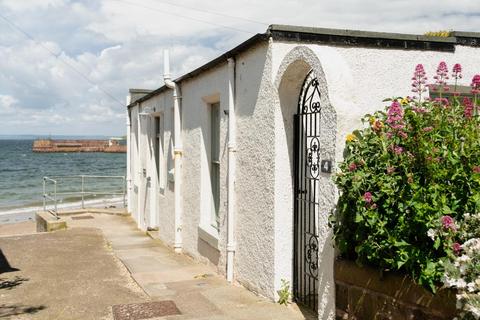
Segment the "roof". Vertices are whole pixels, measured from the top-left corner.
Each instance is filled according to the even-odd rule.
[[[269,26],[265,33],[255,35],[231,50],[228,51],[200,67],[174,80],[178,83],[198,75],[205,71],[213,68],[231,58],[261,42],[268,41],[271,37],[274,41],[295,42],[325,44],[348,47],[359,47],[393,49],[433,51],[455,52],[455,45],[465,45],[469,46],[480,47],[480,32],[472,32],[452,31],[450,37],[441,37],[409,34],[377,32],[353,30],[320,28],[284,25],[274,25]],[[153,91],[137,89],[134,91],[141,91],[146,94],[137,99],[133,99],[128,108],[147,100],[169,89],[165,85]]]

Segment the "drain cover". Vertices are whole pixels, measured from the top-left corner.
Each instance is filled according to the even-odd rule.
[[[166,300],[168,301],[159,301],[143,303],[133,304],[114,305],[112,308],[113,314],[115,320],[131,320],[150,319],[150,318],[181,314],[173,301]]]
[[[72,216],[71,219],[74,220],[79,220],[90,219],[94,219],[94,217],[89,215],[85,215],[83,216]]]

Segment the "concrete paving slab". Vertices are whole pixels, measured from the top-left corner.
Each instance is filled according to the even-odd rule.
[[[220,315],[224,313],[223,310],[218,309],[210,300],[204,297],[201,293],[197,292],[181,292],[183,293],[173,298],[178,308],[182,314],[187,316],[190,315],[194,319],[199,316],[207,316]]]
[[[177,292],[168,288],[165,284],[161,283],[148,283],[143,285],[145,286],[143,287],[145,291],[150,297],[155,298],[163,298],[170,297],[176,295]]]
[[[176,261],[165,258],[153,256],[142,256],[138,257],[125,259],[121,259],[128,269],[132,274],[144,272],[150,272],[160,270],[158,269],[169,271],[173,269],[178,269],[179,265]]]
[[[248,307],[254,305],[261,303],[270,303],[269,301],[263,298],[258,296],[247,290],[241,287],[235,286],[222,286],[220,287],[213,288],[203,293],[207,298],[220,308],[224,309],[228,309],[233,307],[238,308]]]
[[[211,274],[212,270],[202,265],[195,265],[176,269],[174,273],[170,270],[158,270],[150,272],[137,273],[133,275],[136,280],[141,283],[165,283],[170,282],[192,280],[205,274]]]
[[[153,246],[155,247],[138,248],[128,249],[124,250],[120,249],[115,250],[115,254],[120,258],[126,259],[130,258],[134,258],[144,256],[153,256],[162,257],[171,255],[171,252],[168,252],[162,248],[157,247],[159,246]]]

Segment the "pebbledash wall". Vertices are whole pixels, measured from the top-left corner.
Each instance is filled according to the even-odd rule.
[[[182,216],[181,221],[182,251],[200,260],[214,264],[222,274],[226,268],[226,247],[228,159],[228,117],[234,117],[236,127],[234,229],[235,246],[234,279],[251,290],[274,299],[283,279],[292,281],[293,233],[293,115],[297,113],[298,99],[302,85],[311,69],[320,82],[322,112],[321,157],[338,163],[342,158],[345,136],[361,125],[361,116],[384,107],[382,101],[386,97],[410,95],[410,80],[416,63],[423,63],[428,74],[433,74],[440,60],[450,65],[461,63],[464,70],[463,85],[468,85],[474,74],[480,72],[480,34],[456,32],[449,38],[325,29],[274,25],[264,34],[258,35],[202,67],[176,80],[181,90],[181,132],[183,152],[181,176],[176,176],[174,170],[174,144],[172,140],[174,119],[172,91],[164,87],[152,91],[132,90],[128,108],[130,129],[129,150],[129,207],[140,228],[158,227],[158,237],[173,247],[175,240],[175,225],[174,184],[180,182],[182,186],[181,199]],[[321,174],[319,194],[319,319],[334,319],[335,312],[333,263],[334,253],[327,216],[334,209],[337,193],[330,174]],[[207,133],[209,104],[220,102],[220,224],[218,234],[212,231],[202,218],[209,209],[208,199],[209,178],[207,154],[209,140]],[[154,119],[147,114],[159,116],[163,124],[163,159],[160,164],[160,179],[153,153]],[[228,58],[235,59],[235,115],[228,114]]]

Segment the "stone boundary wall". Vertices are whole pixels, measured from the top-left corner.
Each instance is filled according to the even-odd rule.
[[[455,317],[456,309],[455,291],[441,289],[434,295],[416,284],[408,276],[390,272],[381,275],[378,269],[367,267],[359,267],[355,262],[336,259],[335,264],[335,275],[337,319],[371,320],[375,319],[410,320],[418,319],[427,320],[450,320]]]

